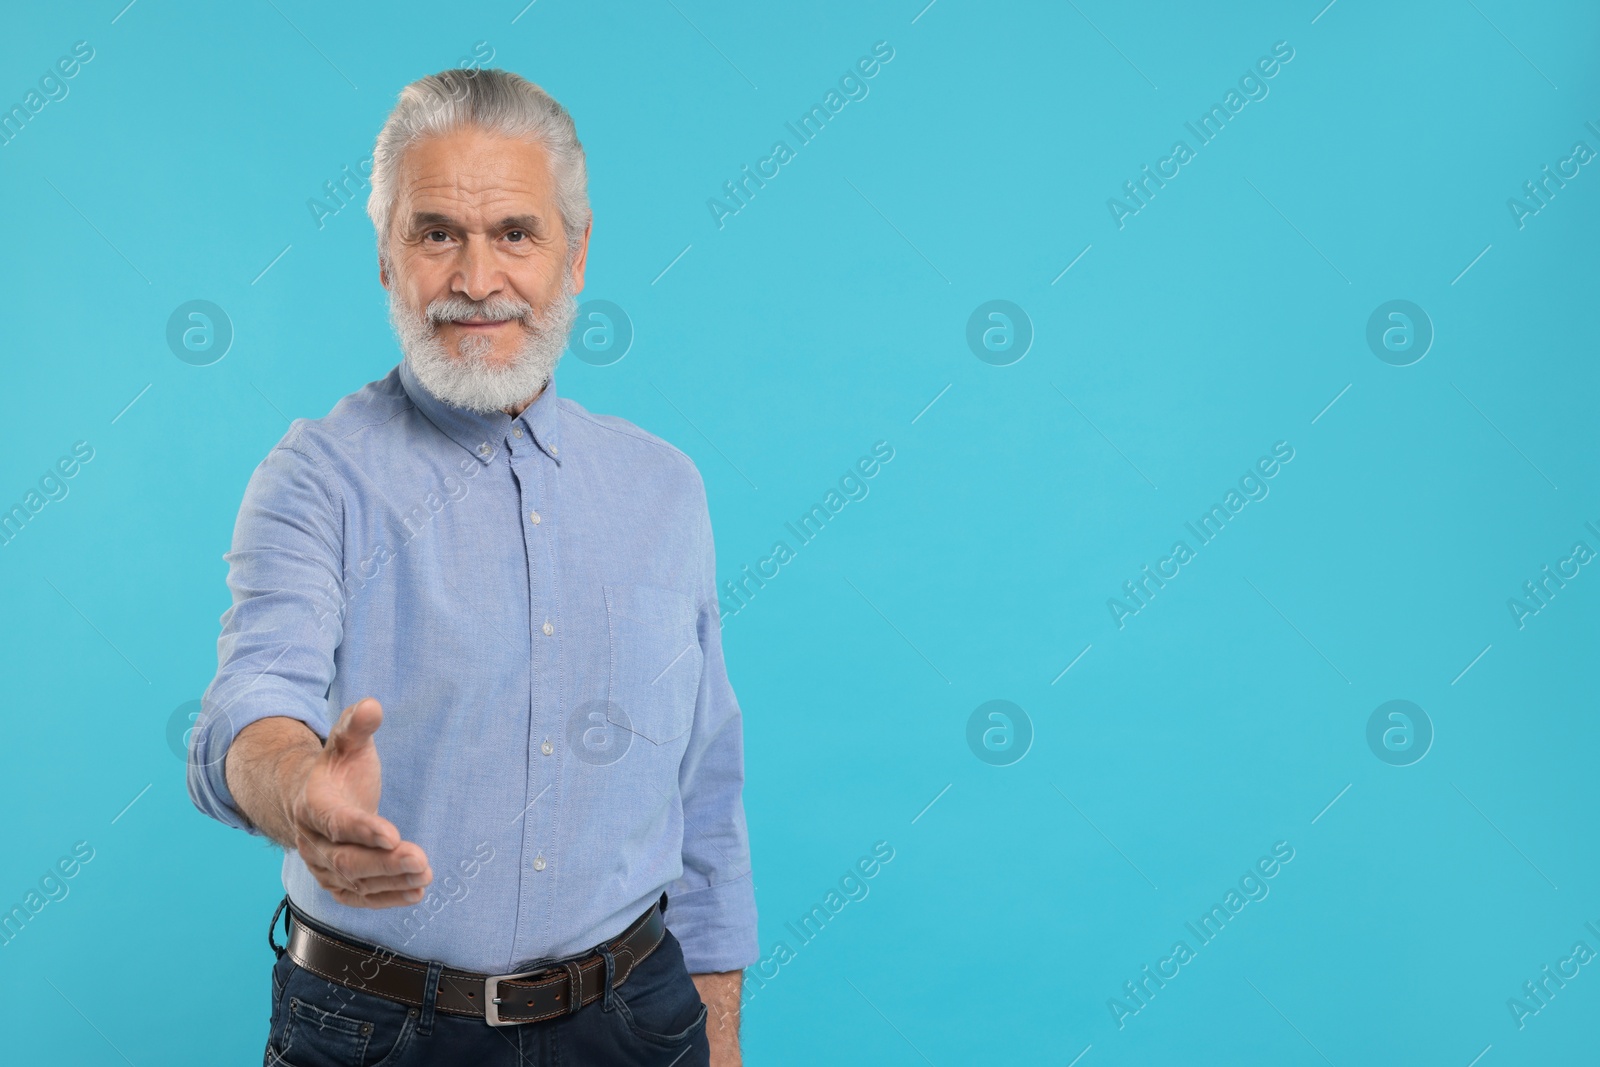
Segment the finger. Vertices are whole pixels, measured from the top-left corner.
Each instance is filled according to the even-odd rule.
[[[391,891],[403,891],[415,889],[425,889],[431,882],[431,874],[408,874],[400,876],[379,876],[355,879],[353,885],[342,882],[337,883],[341,888],[350,889],[365,895]]]
[[[408,892],[412,890],[423,891],[432,881],[431,872],[393,876],[378,876],[352,880],[322,862],[308,862],[307,867],[320,885],[331,893],[336,890],[358,896],[363,896],[381,892]]]
[[[372,743],[372,738],[382,722],[382,706],[376,699],[367,697],[347,707],[329,733],[325,748],[331,755],[338,756],[351,754]]]
[[[358,845],[337,843],[318,838],[314,835],[304,835],[304,842],[318,864],[333,869],[346,879],[358,882],[366,878],[431,875],[426,858],[419,846],[407,842],[393,850],[373,849]]]
[[[425,890],[417,889],[398,891],[389,891],[372,894],[359,893],[344,889],[329,888],[329,892],[337,902],[349,906],[375,909],[411,905],[421,902]]]
[[[296,850],[302,861],[317,877],[319,881],[330,884],[336,883],[353,889],[356,888],[354,880],[344,873],[333,861],[332,854],[334,848],[302,833],[297,835],[295,843]]]
[[[348,804],[341,804],[329,809],[307,811],[307,821],[311,828],[333,843],[349,843],[377,849],[390,850],[398,846],[402,840],[398,830],[390,821],[376,814]]]
[[[328,865],[326,861],[318,855],[317,850],[306,841],[302,839],[297,842],[297,850],[303,862],[319,884],[331,893],[335,890],[348,890],[359,893],[359,887],[351,880],[346,878]]]
[[[431,873],[410,874],[394,876],[377,876],[355,879],[348,878],[336,870],[319,863],[308,863],[307,867],[320,884],[331,891],[336,889],[362,895],[392,891],[406,891],[414,889],[425,889],[432,882]]]
[[[393,848],[379,848],[331,839],[312,828],[301,827],[298,833],[316,852],[323,862],[331,862],[331,857],[338,855],[351,862],[349,870],[353,877],[364,877],[374,874],[424,873],[429,869],[427,858],[421,847],[411,842],[400,842]]]

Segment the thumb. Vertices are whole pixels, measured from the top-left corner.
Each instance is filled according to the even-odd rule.
[[[326,747],[330,755],[341,756],[354,754],[372,745],[373,736],[382,723],[382,708],[377,699],[365,698],[346,708],[329,733]]]

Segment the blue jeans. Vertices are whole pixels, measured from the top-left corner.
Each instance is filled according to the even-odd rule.
[[[608,981],[604,996],[572,1014],[538,1023],[492,1027],[482,1020],[435,1012],[432,980],[426,1002],[420,1009],[331,982],[296,965],[286,952],[280,955],[272,971],[273,997],[269,1038],[263,1062],[266,1067],[420,1067],[434,1064],[533,1067],[600,1065],[624,1067],[708,1067],[707,1011],[684,963],[680,945],[669,929],[660,945],[631,971],[625,984],[614,989]]]

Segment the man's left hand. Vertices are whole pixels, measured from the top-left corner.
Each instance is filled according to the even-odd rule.
[[[742,971],[695,974],[691,976],[707,1009],[706,1029],[709,1043],[711,1067],[742,1067],[742,1057],[739,1042],[740,1001],[742,982]]]

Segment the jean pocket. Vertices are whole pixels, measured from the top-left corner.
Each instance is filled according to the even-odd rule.
[[[416,1021],[416,1014],[402,1005],[333,983],[296,966],[283,986],[279,1008],[269,1038],[265,1062],[271,1067],[375,1067],[400,1055],[410,1040]]]
[[[674,1033],[663,1033],[648,1029],[641,1025],[635,1012],[624,1001],[619,1004],[618,1010],[629,1032],[642,1041],[674,1050],[684,1047],[704,1028],[708,1014],[708,1008],[701,1002],[697,1013],[689,1025]]]
[[[704,657],[698,640],[696,604],[690,596],[660,587],[632,584],[609,584],[604,587],[610,648],[609,701],[608,717],[628,720],[616,723],[656,748],[682,748],[693,721]]]
[[[617,1010],[629,1032],[646,1043],[677,1049],[690,1042],[705,1028],[708,1012],[683,961],[680,945],[669,931],[655,951],[637,966],[624,984],[615,990]]]

